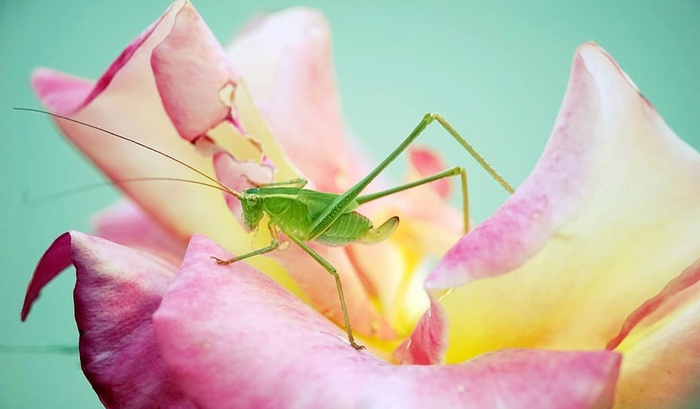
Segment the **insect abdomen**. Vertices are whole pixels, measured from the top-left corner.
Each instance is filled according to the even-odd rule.
[[[373,226],[372,222],[364,216],[356,212],[349,212],[341,215],[319,236],[314,240],[327,245],[338,246],[360,241],[366,236]]]

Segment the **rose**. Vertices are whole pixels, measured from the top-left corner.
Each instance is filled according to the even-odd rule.
[[[258,272],[239,263],[229,270],[213,265],[208,256],[226,257],[226,251],[199,235],[192,239],[183,260],[184,244],[193,232],[203,233],[238,254],[248,241],[218,194],[182,184],[122,184],[124,191],[140,205],[121,204],[99,217],[97,234],[130,248],[73,231],[59,237],[40,262],[29,289],[24,315],[44,285],[70,263],[77,265],[76,317],[81,333],[81,356],[85,373],[106,406],[303,407],[469,406],[542,407],[609,407],[614,399],[618,407],[669,407],[681,405],[693,393],[694,361],[694,315],[697,248],[691,235],[699,219],[694,184],[699,167],[697,154],[678,140],[607,55],[593,44],[578,49],[567,95],[550,143],[533,173],[501,209],[454,245],[428,279],[429,288],[458,287],[417,320],[429,301],[416,284],[415,263],[427,254],[439,253],[456,240],[455,216],[429,188],[415,197],[410,209],[401,209],[398,201],[369,210],[375,214],[402,211],[402,222],[411,227],[379,247],[322,250],[345,275],[355,329],[371,343],[372,353],[358,353],[348,346],[338,328]],[[238,39],[229,52],[234,69],[189,3],[178,3],[133,43],[95,85],[46,70],[35,73],[34,84],[47,107],[143,140],[212,173],[212,163],[176,137],[177,133],[204,151],[213,150],[212,139],[256,137],[281,176],[298,174],[276,146],[240,80],[245,80],[283,149],[320,190],[338,191],[357,176],[359,159],[351,154],[330,160],[326,149],[309,150],[304,141],[345,154],[330,63],[327,27],[319,15],[304,9],[272,15]],[[138,176],[193,177],[170,161],[155,165],[153,156],[62,121],[64,132],[113,179]],[[284,270],[258,260],[256,266],[337,322],[339,317],[332,280],[293,247],[277,255]],[[239,173],[224,172],[241,164],[220,151],[214,161],[218,177],[240,184]],[[260,151],[238,142],[235,157],[261,160]],[[647,376],[660,368],[669,375],[650,384]],[[270,163],[245,165],[264,173]],[[423,210],[440,207],[438,221]],[[412,333],[390,356],[389,351],[413,329]],[[415,154],[413,163],[420,169],[424,155]],[[387,362],[429,364],[396,366]]]

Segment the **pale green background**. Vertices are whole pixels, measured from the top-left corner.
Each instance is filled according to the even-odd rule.
[[[696,147],[700,146],[700,54],[700,2],[696,1],[626,1],[551,2],[461,1],[401,1],[376,3],[372,1],[308,2],[326,12],[334,31],[336,63],[346,121],[368,145],[373,160],[379,160],[428,111],[443,112],[512,183],[519,184],[534,164],[548,136],[564,92],[575,47],[584,41],[595,40],[611,53],[678,134]],[[117,195],[108,188],[32,206],[21,204],[22,193],[36,198],[101,179],[55,132],[46,117],[11,111],[12,106],[39,107],[27,83],[32,68],[44,65],[96,79],[129,41],[161,14],[169,2],[129,0],[109,1],[72,0],[2,1],[0,5],[0,137],[2,190],[0,259],[4,267],[0,279],[0,344],[76,344],[77,335],[72,316],[72,272],[65,273],[46,289],[27,323],[18,322],[24,289],[38,258],[55,237],[69,229],[88,230],[88,215],[111,202]],[[81,374],[77,356],[0,354],[0,408],[67,408],[100,407],[98,400]],[[194,3],[220,40],[226,41],[251,14],[293,5],[284,1],[221,1],[201,0]],[[437,147],[443,147],[452,164],[466,163],[471,172],[473,207],[477,221],[485,218],[505,196],[439,132],[434,132]]]

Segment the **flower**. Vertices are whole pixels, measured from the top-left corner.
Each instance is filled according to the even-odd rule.
[[[576,52],[569,87],[549,144],[532,174],[493,216],[462,237],[453,222],[461,217],[446,205],[444,186],[405,193],[411,200],[388,198],[365,209],[373,219],[399,213],[403,227],[379,246],[314,247],[341,271],[354,329],[371,351],[354,351],[333,321],[342,324],[333,279],[296,247],[224,268],[209,260],[246,252],[252,239],[241,226],[239,204],[216,191],[185,183],[119,183],[133,177],[193,178],[193,172],[178,164],[73,122],[56,121],[69,138],[133,200],[117,204],[95,219],[97,237],[74,231],[59,236],[41,259],[27,291],[23,319],[43,287],[71,263],[76,267],[76,310],[83,370],[106,407],[489,407],[526,408],[679,407],[693,398],[697,376],[696,317],[700,246],[692,237],[700,219],[696,187],[700,173],[700,157],[672,133],[613,60],[595,44],[584,44]],[[329,29],[320,14],[304,8],[274,13],[248,27],[227,50],[222,50],[190,3],[179,0],[121,54],[99,81],[91,82],[48,70],[36,71],[32,84],[48,109],[139,139],[232,186],[306,176],[318,191],[342,191],[366,172],[361,156],[344,140],[331,62]],[[437,157],[426,149],[410,154],[415,174],[433,168]],[[445,254],[425,282],[431,296],[422,291],[424,260]],[[267,244],[262,230],[255,245]]]

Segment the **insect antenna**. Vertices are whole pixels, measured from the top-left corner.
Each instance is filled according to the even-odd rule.
[[[62,115],[38,109],[21,107],[14,107],[15,110],[29,112],[38,113],[58,118],[86,127],[105,133],[148,150],[166,158],[187,168],[212,182],[212,184],[185,179],[167,178],[142,178],[126,179],[119,181],[114,181],[115,184],[122,182],[143,181],[148,180],[166,180],[186,182],[208,186],[218,189],[231,194],[240,200],[242,198],[242,194],[228,187],[212,177],[190,165],[185,162],[157,149],[135,140],[95,125]],[[85,187],[88,189],[92,187]],[[83,188],[76,188],[79,190]]]
[[[136,178],[128,178],[90,184],[85,185],[37,197],[29,197],[26,191],[23,193],[22,203],[29,206],[34,206],[43,204],[48,201],[59,199],[103,187],[111,186],[137,182],[166,181],[181,182],[193,184],[216,189],[226,193],[232,193],[230,189],[221,186],[217,184],[209,183],[195,180],[179,178],[161,177],[140,177]]]

